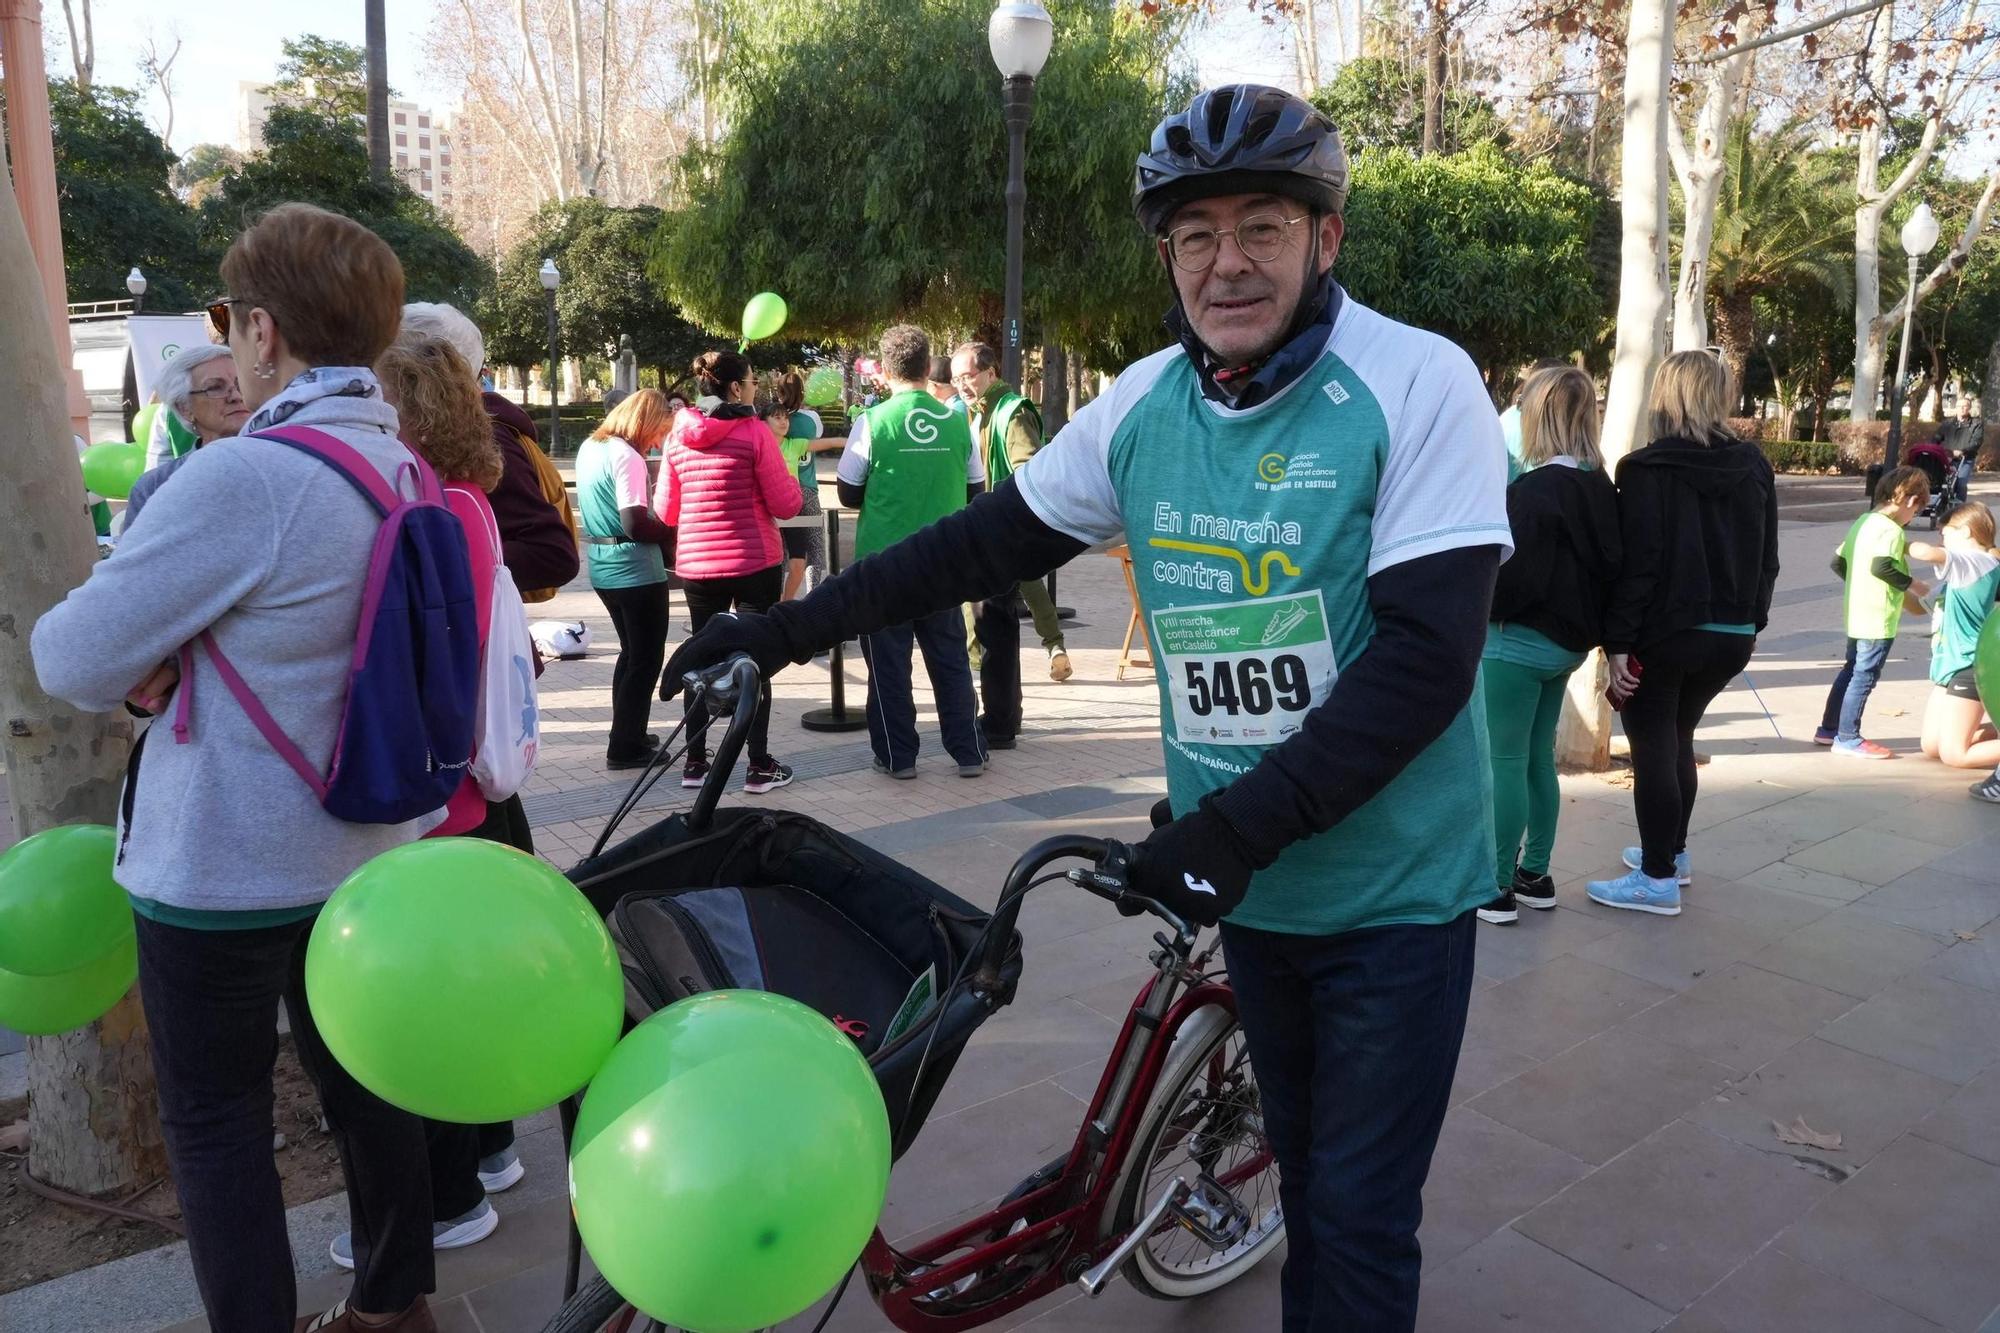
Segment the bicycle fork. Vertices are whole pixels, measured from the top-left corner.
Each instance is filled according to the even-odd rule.
[[[1169,1217],[1214,1250],[1221,1251],[1239,1243],[1248,1232],[1253,1222],[1234,1194],[1205,1172],[1201,1172],[1192,1186],[1185,1177],[1179,1177],[1109,1255],[1077,1279],[1078,1285],[1091,1297],[1099,1295],[1114,1274]]]

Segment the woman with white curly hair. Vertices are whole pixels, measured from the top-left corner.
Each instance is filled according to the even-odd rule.
[[[164,411],[172,413],[195,434],[195,450],[217,439],[235,436],[251,413],[241,394],[235,364],[227,345],[200,344],[183,348],[169,362],[155,390]],[[145,504],[167,479],[193,454],[193,450],[152,467],[138,479],[127,499],[120,534],[128,530]]]

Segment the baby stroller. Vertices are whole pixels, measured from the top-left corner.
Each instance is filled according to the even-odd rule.
[[[1978,449],[1977,433],[1966,447],[1955,450],[1938,441],[1925,441],[1910,447],[1906,462],[1926,474],[1931,494],[1919,516],[1928,518],[1933,531],[1940,529],[1952,511],[1966,500]]]

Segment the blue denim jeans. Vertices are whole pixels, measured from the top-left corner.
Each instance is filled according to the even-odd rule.
[[[1850,742],[1859,739],[1861,716],[1868,698],[1877,684],[1886,663],[1894,639],[1858,639],[1848,638],[1844,663],[1829,692],[1820,729],[1835,731],[1838,740]]]
[[[1445,1115],[1465,1024],[1473,972],[1474,913],[1444,925],[1387,925],[1326,936],[1291,935],[1223,925],[1225,952],[1278,1170],[1289,1248],[1281,1279],[1284,1333],[1407,1333],[1415,1328],[1421,1269],[1422,1190]]]
[[[958,765],[976,765],[987,759],[987,749],[977,723],[977,702],[968,656],[962,607],[956,606],[863,636],[860,643],[869,672],[866,716],[874,759],[893,770],[914,765],[920,748],[912,690],[912,649],[920,650],[932,686],[944,747]]]

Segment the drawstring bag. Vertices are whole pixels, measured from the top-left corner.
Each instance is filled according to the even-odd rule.
[[[539,735],[534,646],[521,597],[503,559],[500,535],[489,512],[481,508],[495,560],[489,628],[483,652],[471,774],[488,801],[503,802],[518,793],[532,773],[538,752]]]

